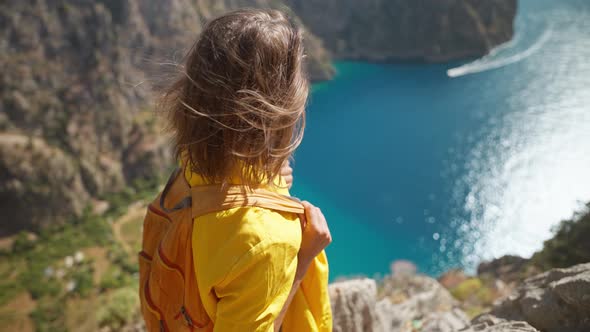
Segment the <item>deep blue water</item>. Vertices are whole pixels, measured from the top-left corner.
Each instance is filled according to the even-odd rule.
[[[488,56],[477,60],[436,65],[400,64],[337,63],[338,75],[334,80],[314,86],[308,109],[308,119],[305,140],[295,156],[295,184],[292,193],[321,207],[331,226],[334,242],[328,249],[332,277],[386,273],[393,260],[408,259],[416,263],[421,271],[434,275],[452,267],[474,268],[479,261],[508,253],[530,255],[551,235],[551,227],[581,208],[581,203],[590,199],[590,0],[521,0],[515,39]]]

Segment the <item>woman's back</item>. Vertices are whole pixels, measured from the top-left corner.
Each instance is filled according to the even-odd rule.
[[[211,213],[194,219],[192,239],[194,265],[202,301],[207,312],[212,317],[217,317],[222,325],[217,325],[221,331],[266,331],[271,327],[277,312],[281,309],[287,298],[294,278],[297,266],[297,256],[301,240],[301,226],[299,218],[296,214],[255,207],[242,207]],[[330,305],[326,287],[328,280],[328,268],[324,253],[316,258],[313,268],[308,270],[308,277],[287,312],[282,331],[331,331]],[[187,178],[192,187],[206,184],[199,175],[188,173]],[[269,189],[288,196],[288,191],[270,187]]]
[[[185,170],[184,175],[192,196],[191,219],[182,219],[181,227],[172,227],[178,239],[168,236],[169,229],[162,229],[170,252],[161,254],[155,249],[155,258],[163,260],[162,271],[172,278],[183,277],[173,285],[168,285],[164,277],[156,287],[147,277],[142,279],[150,290],[143,293],[142,303],[176,304],[170,310],[179,310],[178,314],[160,321],[166,330],[166,320],[185,319],[187,327],[219,331],[276,331],[282,326],[282,331],[331,331],[331,314],[327,290],[328,274],[327,260],[323,248],[331,242],[330,232],[321,211],[307,202],[296,203],[297,209],[284,208],[294,204],[288,197],[288,190],[281,186],[280,171],[302,140],[309,83],[303,68],[304,49],[301,31],[280,12],[272,10],[240,10],[222,16],[208,23],[187,56],[179,78],[163,95],[160,107],[167,115],[176,158],[181,162]],[[180,301],[171,293],[180,282],[186,284]],[[199,204],[215,207],[209,211],[198,211]],[[176,257],[178,261],[166,263],[165,255]],[[212,196],[203,195],[211,188],[219,188]],[[154,211],[146,220],[159,218]],[[173,215],[167,215],[172,225],[176,225]],[[144,247],[154,245],[144,237]],[[226,188],[240,188],[229,195]],[[214,205],[219,197],[226,205]],[[193,303],[187,310],[186,302]]]

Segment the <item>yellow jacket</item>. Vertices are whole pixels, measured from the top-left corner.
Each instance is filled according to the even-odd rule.
[[[193,221],[192,243],[194,266],[200,297],[207,315],[211,318],[215,331],[273,331],[274,321],[280,312],[290,292],[295,275],[297,264],[297,255],[301,240],[301,228],[299,219],[295,214],[278,212],[256,207],[241,207],[196,217]],[[282,328],[282,332],[301,331],[332,331],[332,321],[328,290],[328,265],[326,256],[323,251],[314,261],[305,276],[286,314]],[[185,176],[191,187],[206,184],[202,177],[187,170]],[[288,190],[268,187],[266,188],[288,196]]]

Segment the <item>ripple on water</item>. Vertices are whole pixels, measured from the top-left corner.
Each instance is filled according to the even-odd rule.
[[[551,41],[552,49],[532,57],[526,67],[533,77],[527,87],[514,93],[509,104],[513,110],[491,120],[484,136],[468,153],[465,162],[466,173],[456,184],[456,192],[464,194],[455,194],[462,215],[457,218],[449,232],[449,236],[456,236],[455,249],[461,248],[463,265],[473,268],[477,262],[506,254],[528,256],[541,247],[543,241],[551,236],[551,230],[557,221],[572,217],[572,212],[582,208],[584,202],[590,198],[590,98],[590,45],[590,26],[584,22],[572,22],[573,18],[562,15],[569,23]]]

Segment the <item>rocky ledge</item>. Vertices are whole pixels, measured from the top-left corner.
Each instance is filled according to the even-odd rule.
[[[590,331],[590,262],[565,269],[554,269],[527,279],[518,287],[514,293],[493,308],[490,313],[491,315],[509,320],[519,320],[526,321],[540,330],[548,332],[561,332]],[[482,321],[478,317],[475,321]]]
[[[333,311],[335,332],[387,331],[398,332],[449,332],[453,331],[472,332],[532,332],[536,331],[559,332],[590,332],[590,263],[563,269],[554,269],[527,279],[518,286],[504,299],[497,302],[489,313],[479,315],[470,321],[460,302],[444,287],[437,281],[429,277],[410,273],[394,274],[378,283],[372,279],[365,278],[339,282],[329,285]]]

